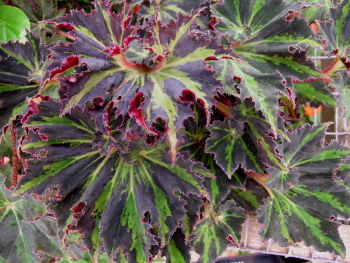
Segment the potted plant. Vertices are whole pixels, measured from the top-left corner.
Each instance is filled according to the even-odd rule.
[[[242,226],[248,214],[255,214],[263,227],[260,232],[262,241],[272,239],[282,246],[289,246],[301,241],[321,251],[327,251],[345,257],[345,247],[337,231],[339,224],[336,219],[349,218],[350,198],[348,174],[350,149],[336,142],[326,143],[323,137],[330,123],[314,125],[304,124],[298,107],[304,103],[344,105],[348,116],[348,53],[349,1],[314,3],[276,0],[188,1],[142,1],[112,2],[95,0],[91,11],[73,10],[61,17],[49,12],[50,17],[42,17],[36,32],[28,32],[25,43],[10,41],[1,45],[0,76],[1,156],[11,157],[11,162],[3,166],[0,201],[0,257],[11,263],[24,258],[29,262],[38,261],[38,256],[53,261],[76,258],[70,250],[78,246],[70,234],[79,232],[93,262],[98,262],[100,255],[106,255],[111,262],[149,262],[156,255],[165,255],[167,262],[190,262],[190,251],[194,250],[201,255],[200,262],[213,262],[225,249],[227,244],[239,242]],[[36,8],[39,1],[13,2],[29,16],[37,17],[39,10],[53,9],[54,5],[48,1]],[[326,69],[319,69],[309,58],[313,49],[335,57]],[[330,87],[341,93],[337,102],[332,94]],[[58,240],[53,230],[57,222]]]

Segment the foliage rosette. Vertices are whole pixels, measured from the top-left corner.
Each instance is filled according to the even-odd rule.
[[[214,69],[219,71],[218,76],[225,86],[225,91],[230,94],[238,93],[244,98],[252,98],[256,105],[257,110],[261,110],[267,120],[271,123],[273,131],[277,134],[277,122],[276,113],[278,109],[277,97],[279,93],[288,93],[292,90],[286,91],[286,86],[291,87],[291,79],[305,80],[311,77],[315,78],[322,77],[322,74],[318,71],[310,60],[306,59],[305,52],[308,46],[322,47],[305,19],[299,18],[302,4],[282,1],[261,1],[253,0],[247,1],[237,0],[235,1],[226,1],[212,6],[213,16],[217,22],[214,27],[216,31],[226,37],[236,56],[212,64]]]
[[[295,133],[289,135],[289,141],[283,139],[280,152],[283,157],[283,163],[289,169],[286,171],[279,171],[272,168],[268,170],[270,173],[270,179],[267,185],[281,192],[284,192],[297,183],[300,175],[308,175],[327,174],[331,177],[341,163],[350,153],[349,148],[334,142],[326,146],[323,140],[328,124],[311,126],[307,125]]]
[[[184,202],[174,193],[204,195],[205,191],[201,184],[202,179],[192,171],[193,162],[180,158],[172,167],[170,157],[167,153],[167,144],[158,144],[152,147],[144,146],[137,141],[128,153],[121,153],[116,146],[109,147],[109,155],[101,155],[100,150],[92,147],[96,126],[90,115],[76,107],[69,113],[59,118],[60,103],[43,99],[42,103],[38,104],[34,115],[30,116],[25,126],[30,129],[35,127],[37,131],[31,131],[23,146],[23,150],[31,154],[33,158],[27,161],[26,175],[21,180],[17,190],[17,194],[28,193],[44,194],[47,189],[59,189],[59,195],[50,207],[56,215],[61,231],[72,229],[80,230],[85,236],[85,243],[96,261],[102,245],[110,258],[114,258],[118,252],[127,254],[130,262],[146,262],[151,256],[148,251],[152,245],[157,245],[154,238],[148,231],[153,224],[159,228],[161,244],[164,246],[181,221],[185,218]],[[151,213],[151,221],[147,222],[145,218],[145,213]],[[109,136],[105,136],[105,140],[109,140]]]
[[[0,227],[8,238],[0,240],[0,257],[14,263],[21,258],[31,262],[37,261],[36,249],[46,262],[55,257],[68,257],[58,248],[53,229],[55,223],[46,217],[47,211],[38,199],[44,199],[56,220],[62,247],[69,247],[71,234],[82,233],[82,241],[94,262],[103,261],[102,252],[112,262],[150,262],[155,255],[165,256],[168,262],[189,262],[191,249],[201,254],[200,262],[213,262],[230,242],[239,243],[242,225],[248,214],[256,214],[263,225],[260,233],[263,240],[273,239],[283,246],[289,246],[301,241],[318,249],[344,256],[344,246],[337,232],[339,224],[331,219],[348,219],[350,214],[349,148],[335,142],[325,143],[324,136],[329,124],[302,125],[297,106],[305,102],[344,106],[348,117],[348,58],[349,1],[324,0],[317,4],[308,1],[266,0],[181,1],[175,0],[145,1],[92,1],[92,12],[73,10],[67,15],[54,18],[60,13],[50,0],[12,0],[13,4],[21,7],[33,23],[46,18],[39,26],[32,24],[32,31],[58,34],[45,43],[55,42],[58,35],[66,40],[46,47],[30,32],[25,44],[10,41],[0,47],[0,164],[11,161],[0,167],[6,182],[0,189]],[[307,56],[309,46],[336,56],[332,63],[321,72]],[[46,246],[40,246],[35,236],[45,239]],[[340,94],[337,102],[330,93],[334,90]],[[24,240],[23,232],[29,235],[28,241]],[[17,196],[11,195],[11,186]]]
[[[289,170],[288,172],[270,170],[269,181],[262,183],[270,196],[259,210],[259,222],[264,224],[261,233],[264,240],[272,238],[283,246],[292,245],[303,240],[307,246],[312,245],[320,251],[327,251],[344,256],[344,246],[337,231],[339,225],[334,222],[329,222],[330,218],[348,218],[350,211],[349,199],[350,195],[349,191],[341,185],[335,182],[335,173],[343,161],[347,159],[350,153],[350,149],[335,142],[326,146],[323,140],[327,124],[310,126],[306,125],[289,136],[290,142],[284,141],[281,146],[284,163]],[[258,181],[263,182],[260,178],[254,178]]]
[[[349,190],[342,186],[335,183],[329,174],[318,174],[316,175],[300,176],[298,185],[292,188],[282,195],[277,191],[271,189],[272,197],[266,200],[266,204],[262,206],[259,212],[259,220],[264,226],[260,233],[265,241],[272,238],[282,246],[292,245],[303,240],[307,246],[311,245],[320,251],[327,251],[345,257],[345,248],[338,232],[339,223],[334,222],[330,222],[330,219],[339,217],[344,218],[348,218],[349,214]],[[294,223],[298,221],[298,226]]]
[[[176,20],[171,20],[168,25],[163,25],[157,20],[150,21],[146,27],[141,32],[139,24],[132,25],[127,5],[119,15],[112,12],[109,5],[99,1],[94,1],[96,9],[88,16],[83,12],[72,11],[69,15],[49,21],[59,27],[67,27],[75,42],[67,46],[62,44],[51,49],[54,54],[53,63],[50,67],[52,77],[74,67],[76,72],[70,77],[65,79],[62,84],[68,88],[61,90],[64,100],[63,114],[67,112],[74,106],[86,107],[89,103],[104,106],[111,100],[117,109],[115,114],[134,119],[141,128],[143,133],[147,134],[157,133],[150,128],[157,119],[162,119],[166,124],[167,136],[170,146],[170,152],[174,161],[176,154],[176,148],[181,138],[178,131],[182,126],[182,121],[192,114],[187,104],[195,99],[200,99],[209,113],[217,89],[221,88],[220,82],[215,79],[214,74],[206,66],[203,60],[207,57],[223,54],[227,51],[218,45],[216,39],[206,39],[202,36],[197,36],[192,33],[195,19],[198,15],[198,11],[191,16],[179,15]],[[135,58],[128,53],[131,45],[136,45],[139,49],[144,51],[143,56]]]

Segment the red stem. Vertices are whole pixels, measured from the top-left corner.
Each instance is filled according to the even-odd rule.
[[[16,187],[18,182],[18,175],[19,163],[19,159],[17,151],[17,135],[14,126],[11,126],[10,133],[11,131],[12,149],[13,153],[12,158],[12,174],[11,183],[13,187]]]

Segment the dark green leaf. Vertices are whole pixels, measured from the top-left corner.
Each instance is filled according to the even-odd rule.
[[[349,177],[350,173],[350,161],[349,159],[345,161],[339,168],[339,169],[336,170],[336,176],[342,179],[343,180]]]
[[[183,227],[185,235],[186,240],[187,244],[191,239],[193,235],[196,226],[200,217],[200,209],[203,205],[203,200],[201,196],[193,195],[195,194],[191,194],[187,197],[184,197],[186,203],[184,207],[186,211],[186,217],[183,222]]]
[[[205,143],[207,139],[209,131],[205,126],[206,124],[205,113],[203,107],[202,108],[199,103],[193,105],[194,113],[194,118],[191,117],[184,121],[185,129],[182,130],[184,137],[184,144],[181,146],[181,150],[190,154],[190,158],[200,161],[206,168],[195,164],[194,168],[197,173],[205,177],[204,185],[208,191],[210,201],[212,206],[215,207],[221,203],[226,197],[229,192],[230,188],[242,188],[246,179],[246,175],[240,170],[235,171],[228,176],[218,165],[215,161],[213,155],[204,152]]]
[[[271,198],[267,199],[265,204],[259,212],[259,216],[258,221],[264,225],[261,234],[264,240],[272,238],[278,242],[281,246],[286,246],[293,245],[297,242],[304,241],[306,246],[312,246],[319,251],[326,251],[334,253],[338,255],[345,256],[345,248],[342,240],[339,236],[338,231],[339,223],[328,221],[333,218],[349,218],[350,212],[350,192],[342,186],[334,183],[331,174],[324,174],[321,172],[313,175],[309,174],[303,175],[299,178],[299,184],[282,195],[275,190],[271,190]]]
[[[209,155],[207,155],[208,160],[207,164],[211,164],[210,169],[211,167],[211,171],[215,176],[215,178],[205,178],[204,184],[209,194],[211,204],[214,208],[221,203],[227,196],[230,192],[230,188],[241,189],[244,187],[244,182],[247,177],[245,173],[241,170],[235,171],[230,179],[227,176],[220,167],[216,166],[212,157]]]
[[[350,8],[350,1],[344,0],[339,5],[334,8],[329,9],[329,14],[330,22],[326,21],[327,22],[319,22],[318,24],[321,30],[320,35],[326,42],[326,49],[329,53],[333,53],[335,55],[339,55],[340,57],[344,57],[348,56],[348,50],[350,43],[350,38],[348,33],[350,26],[350,13],[348,12]]]
[[[237,188],[231,188],[231,191],[227,198],[230,199],[234,200],[237,206],[243,208],[247,213],[251,213],[253,214],[262,206],[263,202],[262,200],[266,197],[266,195],[262,187],[254,180],[253,179],[247,178],[245,182],[244,188],[241,189]]]
[[[200,254],[201,258],[199,262],[208,263],[213,262],[226,248],[230,242],[238,242],[240,239],[240,233],[242,229],[242,225],[246,218],[241,208],[236,208],[235,203],[231,200],[220,206],[219,211],[210,211],[209,217],[199,224],[196,231],[198,235],[193,242],[194,247],[196,252]]]
[[[285,87],[283,84],[283,78],[277,73],[270,73],[260,72],[250,65],[246,64],[244,61],[235,59],[223,59],[220,61],[216,61],[210,63],[218,73],[217,78],[221,80],[224,84],[224,89],[226,93],[242,97],[242,99],[247,98],[252,98],[256,105],[257,110],[261,110],[271,124],[272,128],[276,133],[277,129],[277,122],[276,113],[278,109],[277,96],[279,92],[285,92]]]
[[[270,176],[270,180],[267,185],[282,192],[286,191],[290,187],[297,184],[299,176],[304,175],[327,174],[331,177],[333,172],[338,168],[342,161],[348,157],[350,153],[350,149],[335,142],[328,145],[323,141],[328,124],[310,126],[307,125],[293,133],[289,135],[290,142],[284,140],[280,148],[281,153],[283,157],[284,164],[290,171],[280,171],[273,169],[269,169]]]
[[[256,152],[251,149],[250,145],[245,142],[243,136],[244,123],[233,120],[227,118],[224,122],[214,123],[209,130],[211,131],[211,136],[207,141],[206,152],[213,153],[216,162],[225,172],[229,178],[230,178],[240,165],[245,169],[262,172],[262,163],[257,158]]]
[[[267,119],[263,117],[261,112],[255,110],[254,103],[249,99],[245,99],[242,103],[238,104],[238,108],[233,108],[233,115],[235,119],[245,122],[246,133],[249,135],[249,139],[246,139],[248,145],[253,144],[257,152],[256,156],[260,158],[261,162],[270,166],[274,167],[283,171],[287,170],[280,158],[277,154],[277,145],[271,133],[271,123],[269,123]],[[280,119],[278,119],[278,124],[277,128],[279,133],[285,138],[287,137],[284,130],[284,126]],[[256,170],[262,175],[262,168]],[[247,167],[248,170],[255,170],[250,167]]]
[[[190,252],[191,248],[191,247],[186,241],[185,234],[179,229],[177,229],[173,235],[172,235],[166,248],[164,252],[163,253],[166,257],[166,262],[169,263],[177,262],[178,263],[185,263],[190,262],[191,258]]]
[[[294,83],[295,92],[299,100],[298,102],[301,104],[304,104],[308,102],[327,104],[327,105],[334,106],[337,104],[336,101],[330,91],[326,88],[325,83],[326,82],[320,81],[313,81],[309,82]]]
[[[191,11],[198,9],[202,4],[206,2],[205,0],[194,0],[190,1],[174,0],[162,0],[158,1],[152,1],[151,4],[146,2],[142,1],[143,3],[141,6],[141,14],[148,16],[154,15],[156,12],[158,20],[162,22],[163,24],[167,24],[170,20],[176,19],[179,13],[186,15],[190,15]]]
[[[271,127],[265,119],[260,113],[255,111],[254,104],[251,100],[246,100],[242,103],[239,103],[237,106],[233,107],[232,116],[233,119],[226,118],[223,122],[213,124],[210,128],[211,136],[207,141],[206,152],[213,153],[216,162],[225,172],[229,177],[239,166],[248,171],[252,171],[260,174],[264,173],[264,164],[265,164],[287,171],[281,162],[280,158],[276,157],[276,149],[277,145],[271,137],[267,135],[270,131]]]

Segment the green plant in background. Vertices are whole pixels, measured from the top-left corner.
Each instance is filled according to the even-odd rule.
[[[60,0],[56,2],[32,0],[28,2],[13,1],[31,20],[31,31],[27,33],[25,43],[9,41],[0,45],[0,156],[1,160],[0,219],[0,257],[7,262],[29,261],[72,262],[83,258],[82,246],[87,249],[92,261],[147,262],[164,255],[168,262],[189,262],[191,249],[202,255],[199,262],[213,262],[231,242],[240,242],[242,225],[248,214],[256,214],[263,227],[260,233],[262,240],[273,239],[283,246],[290,246],[301,240],[321,251],[328,251],[344,257],[345,247],[337,232],[339,223],[331,218],[346,219],[350,214],[350,197],[347,168],[350,149],[336,142],[326,143],[323,137],[330,123],[314,125],[304,124],[297,109],[302,103],[344,105],[348,116],[348,112],[349,26],[350,1],[316,3],[278,0],[183,1],[94,1],[92,10],[71,10],[65,17],[58,13]],[[320,68],[309,58],[314,51],[335,57],[329,66]],[[342,94],[341,99],[332,96],[334,90]]]
[[[30,29],[30,24],[29,20],[25,14],[21,10],[17,8],[12,6],[2,5],[0,8],[0,42],[6,42],[10,40],[18,40],[25,41],[26,29]]]

